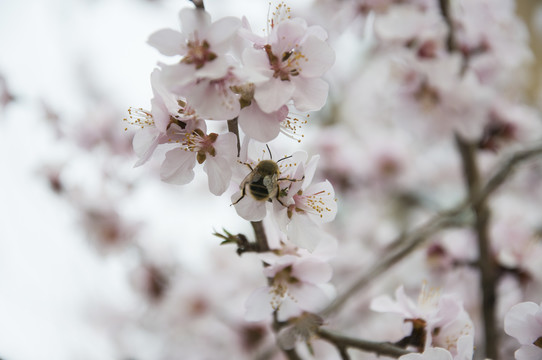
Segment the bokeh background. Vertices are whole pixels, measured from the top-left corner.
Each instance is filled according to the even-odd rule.
[[[167,282],[168,271],[175,272],[179,267],[194,278],[216,264],[217,258],[225,255],[216,249],[219,240],[210,234],[227,226],[248,233],[249,227],[237,217],[227,196],[215,197],[206,193],[206,178],[200,171],[194,182],[181,188],[159,182],[158,161],[133,169],[136,158],[131,152],[132,129],[122,120],[131,106],[148,108],[150,104],[149,74],[161,58],[158,52],[144,43],[150,33],[163,27],[178,28],[177,12],[191,3],[179,0],[0,0],[0,162],[3,168],[0,177],[0,358],[8,360],[27,359],[108,359],[135,356],[162,344],[148,335],[153,329],[137,330],[138,318],[145,315],[147,305],[140,297],[159,298]],[[517,11],[529,27],[531,48],[536,58],[529,70],[526,95],[532,105],[541,109],[542,59],[542,6],[538,0],[520,0]],[[249,17],[252,23],[264,27],[268,10],[268,0],[238,1],[208,0],[206,4],[214,19],[228,15]],[[311,1],[296,1],[293,5],[301,14]]]

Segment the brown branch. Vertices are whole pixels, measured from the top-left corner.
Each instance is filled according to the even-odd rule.
[[[348,354],[344,355],[347,348],[354,348],[363,351],[375,353],[379,355],[389,356],[397,358],[410,353],[409,351],[387,342],[377,342],[353,338],[345,336],[320,328],[317,332],[317,335],[322,339],[327,341],[337,347],[343,359],[349,359]]]
[[[203,0],[190,0],[195,6],[198,9],[204,10],[205,9]]]
[[[240,142],[238,124],[238,119],[237,117],[233,119],[227,121],[228,131],[234,134],[236,134],[235,135],[237,139],[237,156],[239,156],[240,152]]]
[[[456,134],[455,138],[457,147],[461,156],[464,176],[468,192],[469,199],[477,199],[478,201],[472,201],[472,209],[475,215],[475,221],[473,229],[477,233],[479,256],[478,265],[480,272],[480,283],[482,290],[482,309],[484,329],[484,344],[485,356],[497,360],[498,352],[497,353],[498,336],[496,316],[496,291],[497,269],[496,263],[491,250],[491,246],[488,232],[490,215],[490,211],[486,201],[487,197],[479,198],[481,183],[476,156],[476,144],[468,141]]]
[[[439,4],[442,16],[448,27],[448,33],[446,43],[448,52],[454,52],[457,48],[455,38],[453,20],[451,16],[450,11],[449,0],[439,0]]]
[[[538,145],[525,150],[515,152],[505,160],[494,174],[480,191],[473,201],[473,204],[482,203],[486,202],[489,196],[502,185],[507,178],[512,174],[517,166],[521,163],[542,154],[542,145]]]
[[[255,234],[255,238],[257,246],[260,252],[264,252],[270,250],[262,221],[258,221],[254,222],[254,220],[251,224],[253,228]]]

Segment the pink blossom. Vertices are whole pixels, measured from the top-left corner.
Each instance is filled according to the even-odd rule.
[[[333,51],[326,41],[327,33],[319,26],[308,26],[304,20],[299,18],[291,19],[287,15],[277,23],[271,21],[271,28],[266,38],[261,38],[255,35],[247,28],[240,30],[244,37],[254,42],[254,48],[245,49],[242,56],[244,67],[243,72],[245,80],[254,84],[253,101],[240,111],[240,127],[250,136],[260,141],[268,141],[279,134],[279,123],[286,118],[285,105],[291,101],[298,111],[310,111],[319,110],[326,102],[328,90],[328,84],[320,77],[334,64],[335,56]],[[272,129],[272,133],[257,132],[260,125]]]
[[[314,313],[323,309],[331,300],[329,294],[324,285],[331,279],[332,273],[331,266],[320,258],[306,253],[304,254],[299,253],[280,255],[269,253],[262,256],[262,260],[270,265],[264,268],[264,273],[269,279],[270,285],[256,289],[247,300],[245,319],[249,321],[257,321],[262,320],[269,316],[273,311],[277,311],[277,317],[280,322],[301,315],[304,311]]]
[[[538,305],[533,302],[523,302],[512,307],[505,316],[504,325],[505,332],[509,335],[517,339],[522,346],[515,353],[516,360],[537,360],[542,358],[542,305]]]
[[[219,79],[227,74],[229,64],[223,55],[228,51],[240,25],[239,19],[231,17],[226,17],[212,23],[210,14],[203,10],[188,8],[180,10],[179,16],[181,27],[181,32],[170,29],[162,29],[152,34],[149,38],[148,43],[166,56],[182,55],[182,59],[176,66],[178,85],[185,85],[199,78]]]
[[[294,178],[292,176],[292,172],[298,163],[306,162],[307,154],[302,151],[298,151],[290,157],[279,159],[277,162],[279,173],[274,176],[276,184],[270,184],[271,190],[276,192],[273,196],[265,199],[257,199],[250,194],[250,183],[255,173],[254,170],[259,163],[250,160],[243,165],[245,177],[240,184],[240,190],[232,195],[231,199],[238,214],[245,219],[251,221],[258,221],[263,219],[266,215],[269,202],[273,203],[276,209],[284,208],[287,204],[282,201],[284,197],[284,193],[288,188]]]
[[[181,32],[169,29],[160,30],[150,36],[149,43],[156,48],[163,54],[169,56],[182,55],[181,61],[173,65],[160,64],[163,71],[162,79],[166,87],[187,99],[202,117],[211,120],[217,120],[232,119],[238,115],[240,108],[238,96],[229,88],[240,83],[231,70],[239,65],[231,54],[232,47],[241,23],[239,19],[231,17],[226,17],[212,23],[210,16],[205,10],[184,8],[180,13]]]
[[[389,296],[381,296],[374,299],[371,303],[371,309],[380,312],[391,312],[403,316],[405,320],[405,336],[410,336],[414,331],[424,335],[425,343],[414,344],[410,342],[406,345],[412,345],[419,349],[426,349],[431,346],[437,346],[445,348],[457,355],[458,340],[464,335],[473,336],[473,324],[463,307],[461,300],[451,294],[440,295],[440,292],[434,289],[426,290],[424,284],[416,304],[405,294],[403,285],[396,290],[396,301],[392,300]]]
[[[294,177],[296,179],[301,179],[301,181],[292,182],[288,190],[288,196],[284,199],[283,203],[287,204],[287,208],[279,209],[279,216],[282,229],[288,234],[288,238],[297,245],[312,251],[321,239],[327,237],[325,233],[319,226],[320,224],[332,221],[335,217],[337,211],[337,207],[334,190],[330,182],[326,181],[313,184],[312,183],[319,157],[315,155],[307,165],[300,161]]]
[[[151,111],[141,109],[129,108],[129,117],[124,120],[140,127],[133,139],[133,147],[135,152],[139,158],[135,166],[139,166],[145,163],[151,157],[158,145],[175,140],[176,140],[186,132],[191,132],[195,127],[201,124],[193,110],[182,100],[166,90],[161,81],[159,69],[155,69],[151,74],[151,84],[154,96],[151,100]]]
[[[204,170],[208,176],[210,191],[216,195],[220,195],[225,192],[229,185],[232,174],[232,167],[234,166],[237,152],[235,135],[231,133],[220,134],[214,133],[207,134],[199,128],[190,133],[185,133],[183,138],[178,141],[180,146],[168,151],[161,168],[161,174],[162,180],[176,184],[186,184],[193,180],[196,161],[201,164],[204,163]]]

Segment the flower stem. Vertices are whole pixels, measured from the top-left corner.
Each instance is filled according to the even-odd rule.
[[[237,138],[237,147],[238,155],[237,153],[238,157],[240,153],[240,143],[238,125],[238,119],[237,117],[233,119],[227,121],[228,131],[234,134],[235,134],[236,138]]]
[[[190,0],[193,4],[194,2],[195,7],[198,9],[204,10],[205,9],[203,0]]]

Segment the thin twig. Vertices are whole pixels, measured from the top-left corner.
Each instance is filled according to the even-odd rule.
[[[203,0],[190,0],[193,4],[194,2],[195,7],[198,9],[204,10],[205,9]]]
[[[439,0],[439,4],[442,15],[448,27],[448,32],[447,39],[446,43],[448,52],[452,52],[456,50],[456,44],[454,30],[453,20],[451,17],[449,4],[449,0]]]
[[[488,197],[503,184],[505,180],[509,177],[520,163],[542,154],[542,146],[540,144],[531,148],[513,153],[508,159],[504,161],[495,173],[481,190],[473,201],[473,204],[476,204],[486,202]]]
[[[239,134],[238,123],[238,119],[237,117],[233,119],[227,121],[228,131],[234,134],[235,134],[237,141],[237,154],[239,157],[240,151],[240,143]]]
[[[480,283],[482,291],[482,309],[484,329],[484,344],[485,356],[497,360],[498,355],[497,351],[498,337],[496,314],[496,291],[497,269],[496,263],[492,253],[488,231],[489,225],[490,211],[486,201],[488,197],[482,198],[479,197],[481,183],[476,156],[476,144],[468,141],[456,134],[455,138],[457,147],[461,156],[465,181],[467,186],[469,199],[479,199],[476,203],[472,202],[472,208],[475,215],[475,222],[473,228],[477,235],[479,255],[478,265],[480,272]]]
[[[338,348],[344,359],[349,359],[349,357],[345,358],[343,354],[347,352],[342,349],[353,348],[364,351],[397,358],[403,355],[410,353],[409,351],[387,342],[377,342],[353,338],[345,336],[320,328],[317,332],[317,334],[320,338],[329,342]]]

